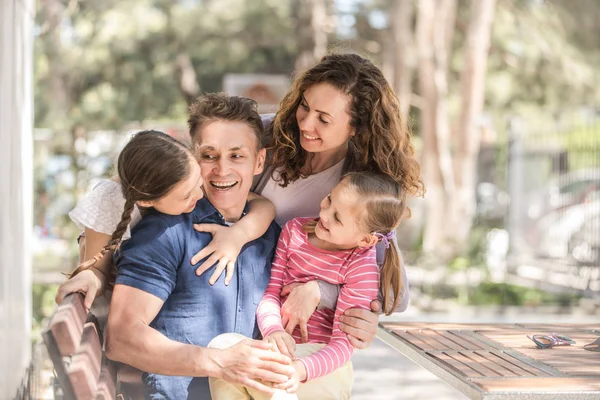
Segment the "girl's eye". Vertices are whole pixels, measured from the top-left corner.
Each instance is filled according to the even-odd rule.
[[[309,111],[309,108],[307,104],[303,103],[301,103],[301,107],[306,111]]]
[[[331,203],[331,194],[329,194],[326,196],[329,203]]]
[[[322,117],[319,117],[319,121],[324,124],[329,124],[329,122],[324,120]]]

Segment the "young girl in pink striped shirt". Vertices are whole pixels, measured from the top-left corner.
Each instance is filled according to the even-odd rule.
[[[371,301],[378,298],[380,287],[383,298],[383,310],[388,314],[393,311],[402,295],[403,287],[399,250],[394,239],[396,229],[407,212],[402,186],[386,176],[365,172],[347,174],[322,202],[319,218],[296,218],[286,223],[281,234],[272,265],[271,278],[264,296],[257,309],[257,321],[264,340],[275,344],[280,352],[293,358],[296,375],[284,384],[278,386],[274,398],[327,399],[350,399],[353,378],[350,360],[354,349],[339,327],[339,318],[348,307],[370,309]],[[297,326],[291,334],[284,329],[287,321],[282,321],[281,307],[286,298],[280,295],[283,286],[296,282],[304,283],[317,279],[341,285],[336,310],[316,310],[308,321],[306,332],[301,332]],[[212,399],[261,399],[270,397],[262,393],[235,386],[221,380],[210,380]],[[381,272],[376,264],[375,243],[382,241],[387,247]]]

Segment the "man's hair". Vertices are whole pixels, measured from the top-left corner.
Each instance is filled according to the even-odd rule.
[[[257,144],[257,151],[263,148],[264,127],[257,109],[257,103],[253,100],[245,97],[235,96],[229,96],[225,93],[211,93],[201,95],[193,102],[189,108],[188,124],[190,136],[193,144],[197,138],[198,132],[205,126],[210,123],[217,121],[222,121],[241,122],[247,124],[255,133]]]

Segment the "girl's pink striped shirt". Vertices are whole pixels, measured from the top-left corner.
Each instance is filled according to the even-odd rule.
[[[286,299],[280,297],[282,287],[293,282],[307,282],[317,279],[341,285],[336,310],[316,310],[308,321],[308,342],[328,344],[316,353],[300,359],[306,368],[308,380],[328,374],[350,360],[353,352],[353,347],[339,327],[339,318],[347,308],[359,308],[369,310],[371,301],[378,298],[379,270],[376,262],[375,247],[336,251],[321,250],[308,242],[307,234],[302,230],[302,226],[314,218],[296,218],[286,223],[280,236],[272,266],[271,277],[264,296],[257,309],[257,320],[263,338],[276,331],[284,330],[281,315],[281,306]],[[301,343],[300,331],[297,326],[292,335],[297,343]]]

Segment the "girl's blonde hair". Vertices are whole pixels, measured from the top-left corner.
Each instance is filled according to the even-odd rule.
[[[370,172],[352,172],[345,175],[339,183],[347,188],[354,191],[360,200],[360,209],[357,214],[358,223],[369,232],[378,236],[392,236],[403,218],[410,218],[410,211],[406,205],[406,196],[403,186],[387,175]],[[396,240],[391,239],[386,247],[383,263],[380,273],[380,291],[383,297],[382,310],[387,315],[391,314],[396,308],[401,299],[405,296],[405,284],[402,280],[403,263]],[[314,232],[315,222],[305,225],[304,230],[308,232]]]
[[[185,145],[163,132],[149,130],[137,133],[127,144],[120,153],[117,164],[118,174],[125,203],[121,218],[107,245],[92,258],[79,265],[69,276],[70,278],[87,269],[94,268],[95,264],[105,256],[118,248],[130,222],[137,201],[155,201],[166,195],[180,182],[190,175],[190,161],[194,159],[193,154]],[[116,267],[113,263],[110,275],[106,278],[109,286],[113,284],[116,277]]]

